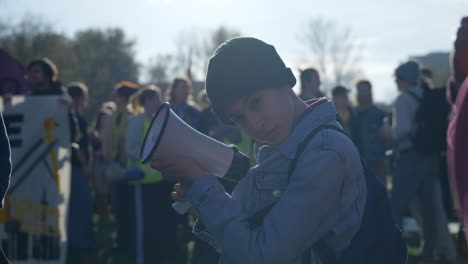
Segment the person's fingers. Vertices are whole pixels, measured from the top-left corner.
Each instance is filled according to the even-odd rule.
[[[186,188],[182,185],[179,183],[178,183],[174,185],[174,190],[178,193],[183,196],[185,196],[186,192]]]
[[[171,198],[176,201],[185,202],[185,200],[186,202],[185,197],[181,196],[176,192],[172,192],[171,194]]]
[[[176,183],[173,188],[176,193],[177,193],[178,197],[179,197],[185,200],[186,196],[186,192],[187,192],[186,188],[181,184],[180,183]]]

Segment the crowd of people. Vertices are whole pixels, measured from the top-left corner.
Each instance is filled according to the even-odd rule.
[[[26,68],[31,90],[27,96],[57,95],[61,103],[69,105],[68,117],[71,136],[71,185],[67,229],[69,263],[98,263],[98,249],[109,249],[105,254],[116,263],[187,263],[190,254],[191,263],[216,263],[221,255],[207,243],[192,235],[193,217],[185,215],[178,215],[172,208],[171,194],[174,182],[167,181],[161,173],[140,162],[140,147],[152,118],[161,104],[168,101],[176,114],[194,129],[228,144],[235,144],[256,163],[253,151],[256,142],[242,130],[223,124],[211,110],[211,104],[205,90],[193,97],[192,79],[176,77],[164,95],[157,85],[142,86],[129,81],[118,82],[113,88],[112,101],[104,102],[90,124],[84,117],[88,99],[88,87],[82,82],[73,82],[65,86],[60,83],[57,68],[50,59],[41,58],[31,61]],[[385,109],[375,104],[373,98],[375,88],[369,80],[361,79],[353,87],[337,86],[331,90],[330,98],[336,109],[336,119],[355,144],[362,158],[387,189],[395,223],[404,230],[406,217],[413,217],[421,227],[423,244],[419,263],[434,263],[435,256],[440,263],[455,263],[458,255],[464,253],[463,227],[467,223],[460,212],[461,229],[458,235],[459,241],[455,242],[448,229],[448,221],[457,219],[455,204],[461,212],[466,206],[463,196],[467,175],[466,164],[466,143],[459,131],[467,131],[466,124],[461,121],[466,116],[468,33],[468,19],[464,18],[458,34],[453,72],[447,87],[434,87],[430,70],[413,61],[404,62],[394,70],[395,85],[399,93],[392,107]],[[315,68],[300,70],[300,99],[311,104],[325,104],[322,99],[328,95],[321,90],[320,74]],[[0,80],[0,94],[4,100],[23,93],[18,81],[8,77]],[[231,192],[236,183],[220,180],[227,192]],[[103,223],[116,227],[104,230]],[[356,100],[349,97],[352,90]],[[189,251],[187,244],[195,245]]]

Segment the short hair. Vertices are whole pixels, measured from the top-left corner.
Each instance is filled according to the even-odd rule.
[[[161,100],[161,90],[158,86],[154,85],[149,85],[143,89],[139,92],[138,98],[139,102],[141,105],[142,106],[144,105],[146,100],[151,98],[155,98],[156,97],[160,102]]]
[[[318,71],[314,68],[308,68],[304,70],[301,70],[300,73],[300,77],[301,85],[302,87],[303,83],[307,82],[311,80],[312,80],[313,73],[314,74],[319,75]]]
[[[338,96],[347,95],[349,91],[348,89],[343,86],[340,85],[336,86],[336,87],[332,89],[332,96],[334,97]]]
[[[86,85],[84,83],[80,82],[73,82],[67,85],[67,91],[70,96],[74,99],[84,96],[88,93],[88,89]]]
[[[372,89],[372,84],[370,83],[371,82],[365,79],[361,79],[363,80],[359,80],[357,81],[355,87],[356,85],[356,88],[361,85],[367,85],[370,89],[371,91]]]
[[[40,58],[35,59],[28,63],[27,70],[30,71],[32,67],[37,65],[41,67],[49,82],[56,81],[58,77],[58,70],[55,64],[49,58],[46,57]]]

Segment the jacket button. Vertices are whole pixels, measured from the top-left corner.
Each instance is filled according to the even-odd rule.
[[[281,193],[282,192],[278,189],[275,189],[273,192],[273,196],[277,198],[280,197]]]

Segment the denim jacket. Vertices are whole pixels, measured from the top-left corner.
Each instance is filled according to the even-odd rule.
[[[364,211],[367,191],[363,170],[358,152],[352,142],[345,135],[333,130],[321,130],[310,142],[298,160],[296,168],[288,184],[288,168],[299,144],[314,128],[324,124],[340,126],[336,120],[336,111],[332,102],[328,101],[318,106],[301,120],[286,139],[278,145],[260,147],[257,152],[258,165],[252,168],[236,187],[230,197],[221,185],[212,175],[205,175],[199,178],[193,183],[188,192],[188,199],[201,216],[194,227],[194,233],[214,246],[221,254],[220,263],[301,263],[303,253],[307,250],[311,250],[311,263],[321,263],[316,253],[311,248],[315,242],[324,237],[328,246],[336,251],[337,256],[346,249],[359,228]],[[262,225],[254,230],[250,229],[246,219],[258,211],[275,202],[275,206],[265,217]]]

